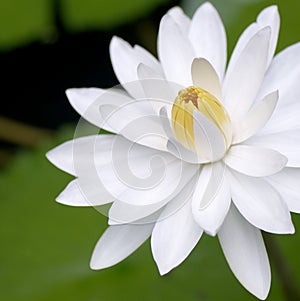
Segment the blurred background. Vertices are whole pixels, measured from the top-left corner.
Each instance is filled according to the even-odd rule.
[[[181,5],[190,16],[203,1],[139,0],[0,0],[0,71],[1,75],[0,149],[0,299],[8,301],[19,300],[109,301],[130,300],[213,300],[256,300],[240,286],[228,268],[216,238],[203,237],[191,255],[180,267],[163,277],[159,275],[151,255],[149,242],[117,266],[101,271],[89,270],[89,261],[94,245],[106,227],[107,219],[92,208],[73,208],[58,204],[53,200],[72,178],[51,165],[45,158],[45,152],[62,142],[72,138],[79,116],[70,106],[65,96],[65,89],[72,87],[109,87],[117,84],[111,65],[108,51],[109,43],[113,35],[117,35],[133,44],[139,44],[156,54],[156,37],[160,19],[167,10],[175,5]],[[254,20],[262,8],[272,4],[278,4],[281,17],[281,28],[277,52],[300,40],[300,0],[269,1],[265,0],[212,0],[224,21],[227,33],[229,54],[243,29]],[[300,216],[293,215],[296,231],[294,236],[266,236],[272,268],[272,286],[268,301],[299,300],[300,274]]]

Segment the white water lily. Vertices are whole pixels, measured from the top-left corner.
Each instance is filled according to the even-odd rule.
[[[109,212],[109,226],[96,245],[91,261],[91,268],[98,269],[109,267],[123,260],[151,236],[152,252],[161,274],[167,273],[181,263],[189,254],[198,242],[204,232],[213,236],[217,235],[230,268],[244,287],[260,299],[266,299],[270,286],[270,269],[261,231],[281,234],[294,232],[290,212],[300,212],[300,117],[300,88],[297,82],[300,74],[300,44],[296,44],[282,51],[273,58],[276,46],[279,28],[279,17],[276,5],[266,8],[259,15],[256,22],[252,24],[242,33],[233,52],[226,71],[226,36],[222,22],[215,8],[208,2],[199,7],[191,20],[177,7],[170,10],[161,20],[158,39],[158,61],[144,49],[138,46],[132,47],[120,38],[114,37],[111,42],[110,53],[114,71],[124,89],[71,89],[66,92],[73,107],[88,121],[117,135],[96,135],[79,138],[65,143],[50,151],[46,156],[54,165],[76,177],[58,197],[57,202],[75,206],[96,206],[112,202]]]

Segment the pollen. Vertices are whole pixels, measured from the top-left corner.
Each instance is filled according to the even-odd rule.
[[[207,118],[216,125],[223,135],[226,145],[229,147],[232,137],[230,119],[225,109],[217,98],[207,91],[198,87],[192,86],[179,91],[178,95],[173,103],[172,112],[172,124],[174,133],[177,140],[187,148],[197,152],[198,153],[202,151],[196,148],[194,133],[194,126],[193,114],[194,110],[198,110]]]

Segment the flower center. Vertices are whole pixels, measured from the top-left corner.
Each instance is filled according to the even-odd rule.
[[[196,146],[194,132],[194,124],[193,111],[196,110],[200,111],[204,116],[214,123],[223,135],[226,148],[229,147],[232,139],[231,122],[229,117],[225,109],[219,101],[211,94],[207,91],[198,87],[192,86],[180,90],[173,104],[172,111],[172,121],[173,129],[176,139],[187,148],[193,150],[203,156],[202,152]]]

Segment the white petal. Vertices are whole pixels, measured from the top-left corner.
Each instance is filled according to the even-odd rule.
[[[196,53],[196,56],[204,58],[211,63],[211,64],[216,71],[220,80],[222,80],[224,73],[226,62],[227,53],[226,44],[226,35],[222,21],[217,11],[210,3],[207,2],[198,8],[193,17],[190,28],[189,37],[194,48]]]
[[[199,167],[182,162],[166,152],[163,152],[133,143],[123,138],[116,136],[109,153],[104,156],[96,156],[94,160],[99,178],[109,193],[111,193],[116,199],[132,205],[148,205],[172,199],[192,177]],[[96,153],[101,153],[103,148],[100,141],[99,145],[95,144],[94,148]]]
[[[104,233],[97,243],[93,252],[90,264],[91,268],[96,270],[106,268],[114,265],[118,263],[127,257],[133,252],[141,245],[147,240],[151,233],[153,228],[153,224],[146,224],[144,225],[120,225],[110,226]]]
[[[114,135],[95,135],[93,136],[89,136],[83,137],[68,141],[60,145],[49,151],[46,155],[49,161],[60,169],[70,174],[78,177],[82,175],[82,178],[87,177],[91,177],[98,178],[94,159],[95,157],[100,156],[107,157],[107,154],[111,152],[112,146],[116,136]],[[100,152],[95,152],[95,144],[100,145],[101,143]]]
[[[277,44],[278,37],[280,25],[280,17],[278,12],[278,8],[276,5],[272,5],[262,10],[258,16],[257,21],[258,25],[262,27],[269,26],[271,27],[271,35],[269,51],[268,60],[268,66],[271,61],[275,52],[275,51]]]
[[[70,182],[67,186],[55,200],[60,203],[71,206],[97,206],[112,202],[114,199],[105,189],[100,183],[87,178],[82,179],[76,179]]]
[[[69,100],[69,101],[75,110],[85,119],[96,126],[101,127],[109,131],[113,130],[106,124],[104,122],[99,110],[100,104],[109,104],[119,106],[131,101],[133,100],[120,89],[112,88],[107,90],[103,89],[93,88],[81,88],[77,89],[73,89],[69,89],[65,92]]]
[[[262,177],[274,174],[280,171],[286,166],[287,162],[287,158],[278,152],[274,150],[260,147],[245,145],[236,145],[231,147],[224,159],[224,162],[230,167],[235,170],[247,175],[255,177]]]
[[[204,231],[213,236],[217,233],[223,222],[229,209],[231,201],[230,188],[225,175],[225,167],[222,163],[219,162],[203,166],[193,197],[192,204],[193,215],[195,220]]]
[[[114,201],[109,211],[109,225],[124,224],[132,223],[137,224],[142,223],[138,220],[144,219],[142,221],[143,223],[147,222],[155,222],[157,218],[152,216],[152,214],[162,208],[168,201],[164,200],[163,202],[147,205],[140,206],[138,205],[133,205],[126,203],[118,201]]]
[[[166,77],[169,81],[174,82],[180,84],[184,86],[189,86],[192,84],[191,73],[191,65],[194,58],[195,57],[194,52],[189,40],[182,32],[178,25],[171,16],[165,15],[162,19],[160,24],[158,40],[158,54]]]
[[[286,131],[279,133],[258,136],[254,136],[245,142],[250,145],[256,146],[260,146],[270,148],[275,150],[279,152],[288,158],[287,166],[292,167],[300,167],[300,139],[299,141],[300,133],[300,129],[296,129],[294,130]],[[296,113],[295,115],[299,116]]]
[[[232,68],[232,72],[226,74],[224,85],[224,101],[232,121],[236,121],[242,119],[249,109],[253,102],[264,77],[267,65],[269,48],[270,34],[270,28],[267,27],[262,29],[252,37],[239,56],[235,64]]]
[[[100,105],[100,113],[103,119],[113,130],[113,131],[136,143],[161,150],[166,150],[166,146],[168,139],[163,128],[159,117],[153,112],[151,113],[145,112],[145,108],[149,104],[148,100],[141,100],[137,101],[134,101],[118,107],[111,105]]]
[[[234,130],[233,139],[233,144],[239,143],[247,139],[252,136],[262,128],[268,121],[273,113],[277,103],[278,99],[278,90],[269,94],[265,97],[248,112],[244,118],[240,122],[233,126]]]
[[[197,148],[201,153],[205,159],[209,159],[212,161],[216,161],[223,157],[226,149],[225,141],[221,132],[214,123],[213,123],[197,110],[194,110],[193,115],[193,120],[195,143]]]
[[[173,8],[169,10],[167,14],[172,17],[173,21],[174,20],[181,30],[183,34],[187,35],[190,25],[191,21],[188,16],[186,16],[180,7],[173,7]]]
[[[161,275],[165,274],[183,262],[194,248],[202,235],[203,231],[193,219],[191,205],[191,199],[193,188],[189,185],[188,189],[185,188],[181,198],[177,198],[177,200],[168,204],[162,213],[163,219],[160,219],[155,225],[151,239],[151,244],[153,256],[159,269]]]
[[[211,66],[210,62],[203,58],[197,58],[193,60],[192,67],[192,74],[193,84],[205,90],[206,90],[216,97],[220,102],[222,98],[222,94],[220,81],[216,72],[212,65]]]
[[[160,110],[163,106],[168,107],[168,110],[171,110],[174,101],[177,96],[179,91],[184,88],[184,87],[175,83],[168,81],[161,76],[154,72],[154,70],[144,64],[140,64],[138,67],[137,72],[139,79],[145,95],[145,99],[150,102],[156,114],[159,115]]]
[[[110,55],[114,71],[119,81],[123,86],[134,98],[138,98],[143,97],[143,93],[141,88],[137,80],[138,80],[136,72],[137,66],[141,63],[147,65],[155,70],[159,73],[162,73],[161,68],[159,63],[149,52],[139,46],[131,47],[126,41],[114,36],[110,44]]]
[[[272,117],[262,131],[262,134],[273,133],[300,127],[300,120],[295,112],[300,109],[299,103],[300,93],[299,79],[300,75],[300,42],[287,48],[278,54],[274,59],[267,72],[259,94],[258,97],[263,96],[272,91],[279,90],[279,99],[278,104]]]
[[[259,15],[256,23],[253,23],[249,26],[246,29],[241,35],[234,49],[229,62],[227,70],[228,76],[232,71],[232,69],[235,65],[241,53],[244,49],[250,40],[258,31],[267,26],[271,27],[271,35],[269,51],[268,58],[268,62],[270,62],[274,54],[277,42],[280,23],[279,15],[278,11],[277,6],[271,6],[264,9]],[[277,88],[269,91],[268,93],[277,89]],[[261,98],[266,94],[262,94],[260,98]]]
[[[204,158],[192,151],[188,149],[179,142],[174,138],[170,138],[167,144],[167,149],[171,154],[184,161],[189,163],[196,164],[200,164],[207,163],[210,161],[209,160]]]
[[[283,199],[287,204],[290,211],[300,213],[300,170],[297,168],[284,168],[281,172],[267,178],[268,182],[279,192]]]
[[[258,298],[264,300],[267,296],[270,288],[271,276],[269,263],[267,254],[260,231],[251,225],[240,215],[236,209],[232,206],[225,220],[223,225],[218,234],[219,240],[226,259],[233,273],[244,287]]]
[[[277,191],[263,178],[259,178],[249,177],[233,171],[229,173],[231,188],[232,200],[242,215],[253,225],[258,228],[267,232],[280,234],[287,233],[294,233],[294,229],[289,211],[285,203]]]

